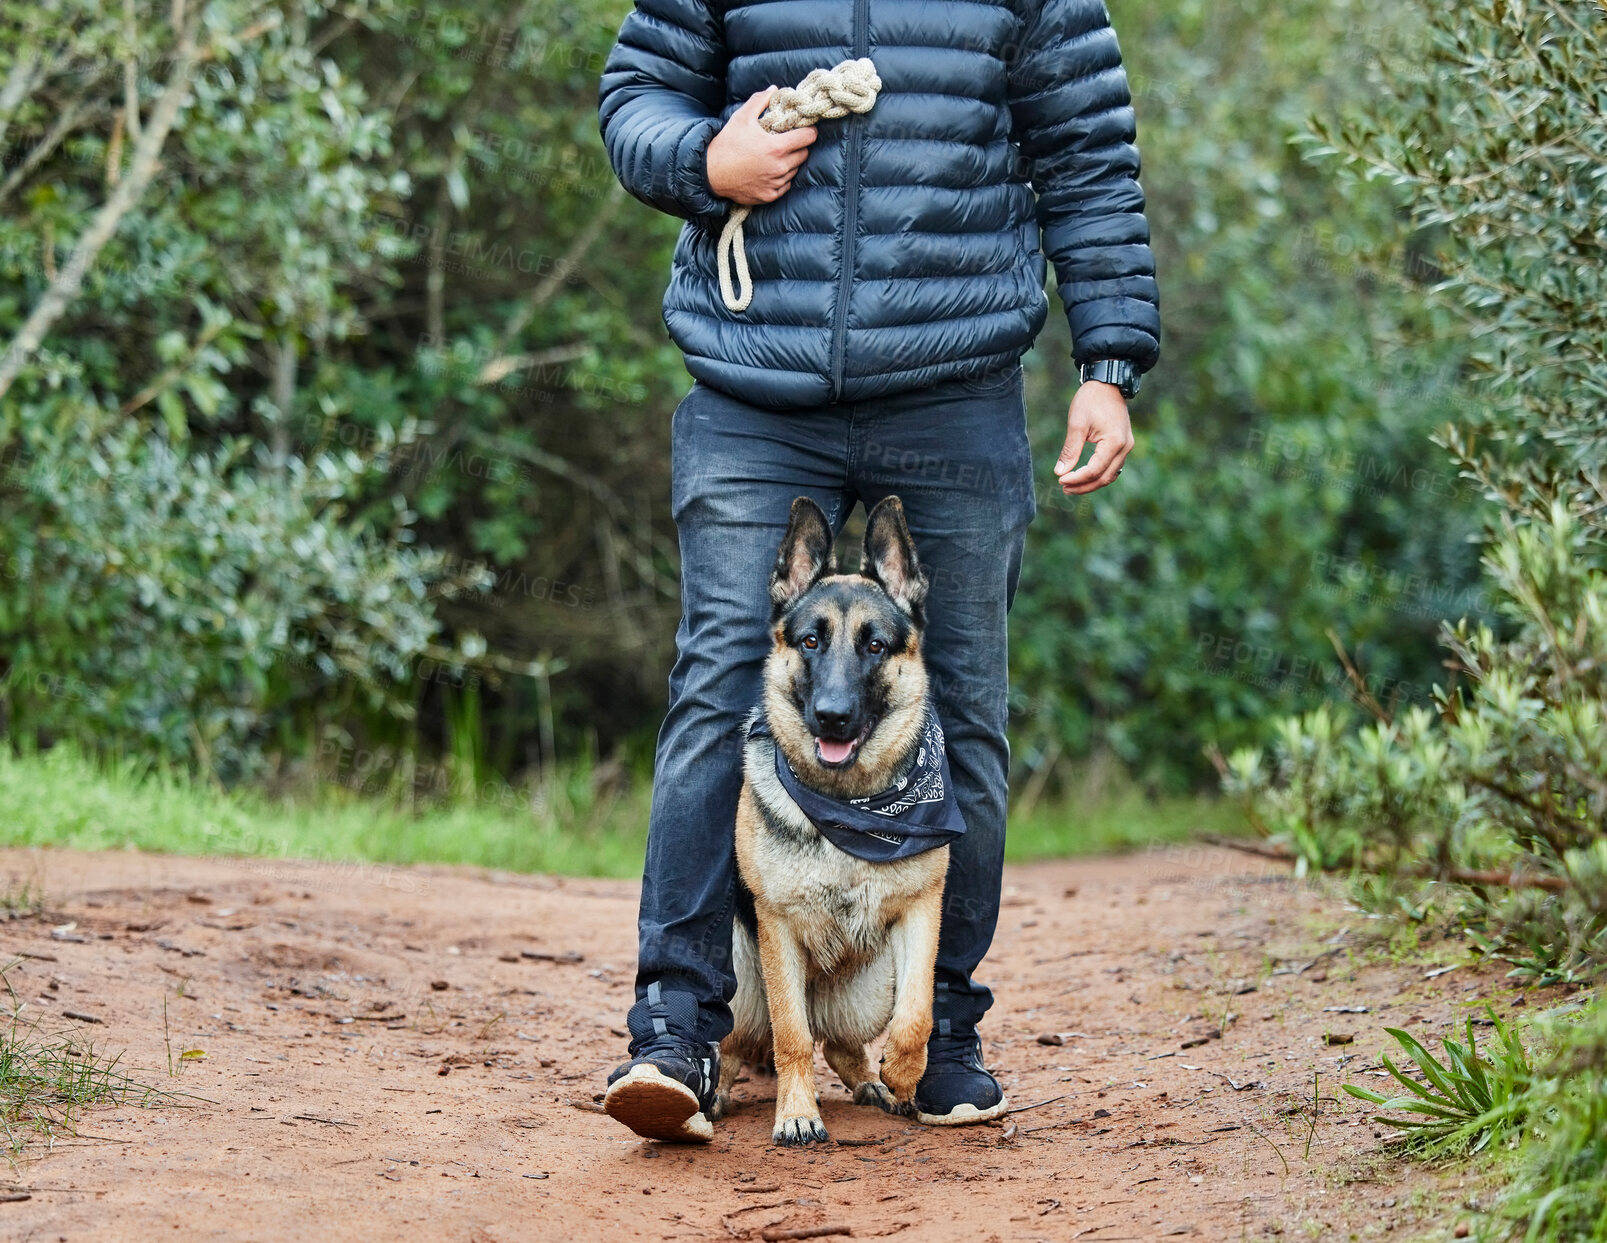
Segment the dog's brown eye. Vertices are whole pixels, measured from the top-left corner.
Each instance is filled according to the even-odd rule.
[[[808,634],[802,638],[801,645],[805,648],[813,650],[818,648],[818,640],[816,636],[812,634]]]
[[[867,645],[867,650],[872,654],[882,654],[885,649],[885,645],[880,639],[872,639]]]

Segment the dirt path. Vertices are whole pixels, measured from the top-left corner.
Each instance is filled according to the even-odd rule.
[[[30,1201],[0,1203],[0,1236],[13,1239],[594,1239],[758,1239],[779,1229],[842,1224],[857,1238],[1020,1240],[1406,1236],[1455,1208],[1455,1191],[1376,1159],[1381,1143],[1357,1101],[1326,1102],[1312,1123],[1313,1071],[1328,1098],[1344,1069],[1353,1079],[1376,1067],[1385,1023],[1441,1032],[1472,998],[1512,1004],[1501,980],[1465,966],[1426,981],[1424,961],[1397,964],[1365,943],[1366,918],[1246,857],[1192,847],[1118,859],[1013,867],[988,978],[999,998],[986,1026],[989,1058],[1019,1109],[1004,1125],[941,1132],[854,1106],[822,1065],[823,1114],[836,1142],[814,1151],[770,1147],[772,1080],[742,1083],[737,1110],[706,1149],[646,1145],[594,1110],[605,1073],[623,1054],[621,1019],[631,996],[635,885],[473,872],[63,852],[0,852],[0,877],[43,879],[47,916],[0,924],[0,948],[18,995],[49,1030],[78,1026],[153,1082],[204,1097],[185,1109],[96,1109],[75,1138],[18,1171]],[[169,1078],[167,1045],[207,1053]],[[1459,944],[1444,942],[1439,958],[1462,962]],[[65,1018],[67,1009],[101,1018],[99,1027]]]

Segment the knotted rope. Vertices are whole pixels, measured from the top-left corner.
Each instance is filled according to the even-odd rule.
[[[771,133],[780,133],[853,113],[864,114],[872,109],[882,85],[871,59],[844,60],[832,69],[814,69],[796,87],[777,90],[757,122]],[[752,210],[747,205],[733,207],[717,243],[717,260],[720,289],[726,307],[732,312],[743,313],[751,303],[753,291],[745,250],[743,224]],[[737,289],[732,284],[733,269],[736,277]]]

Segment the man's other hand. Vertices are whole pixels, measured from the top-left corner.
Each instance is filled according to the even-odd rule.
[[[709,143],[705,168],[710,188],[717,196],[748,206],[773,202],[787,192],[797,171],[807,158],[807,149],[817,138],[817,128],[809,126],[775,134],[759,126],[758,119],[777,87],[772,86],[752,95]]]
[[[1055,473],[1065,495],[1090,494],[1114,481],[1134,443],[1126,400],[1117,386],[1089,380],[1079,387],[1069,408],[1067,437],[1055,466]],[[1088,463],[1078,468],[1077,463],[1088,443],[1095,447]]]

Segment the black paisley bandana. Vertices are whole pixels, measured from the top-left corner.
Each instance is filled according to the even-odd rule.
[[[756,714],[748,729],[748,737],[771,739],[776,775],[785,791],[824,837],[836,847],[853,856],[871,862],[888,862],[914,856],[953,842],[967,830],[955,797],[942,730],[934,712],[929,707],[913,767],[897,785],[873,796],[843,800],[814,791],[800,781],[777,746],[762,712]]]

